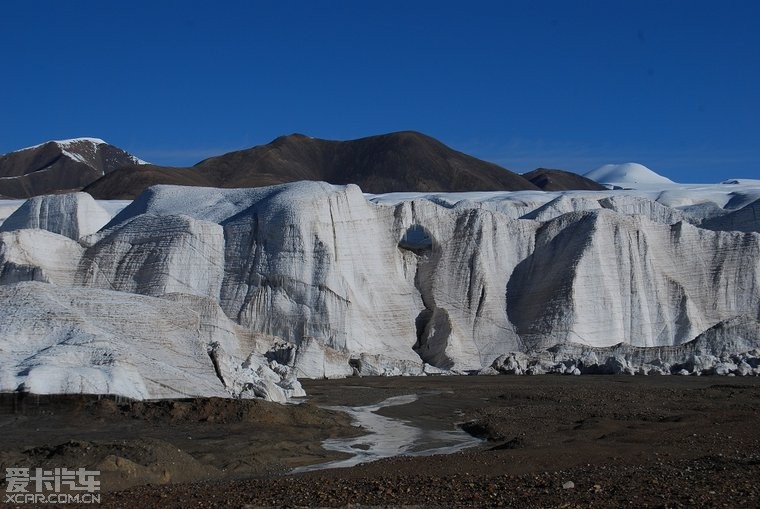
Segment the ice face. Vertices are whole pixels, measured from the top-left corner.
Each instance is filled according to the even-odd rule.
[[[720,324],[735,319],[760,320],[760,219],[756,211],[760,190],[755,184],[669,185],[659,190],[542,193],[532,192],[370,196],[355,186],[335,186],[315,181],[252,189],[221,189],[156,186],[147,191],[94,234],[115,206],[102,207],[79,195],[37,198],[26,203],[0,237],[0,288],[29,281],[42,282],[26,290],[41,297],[34,300],[35,313],[51,317],[47,328],[64,319],[55,306],[63,293],[79,306],[92,297],[87,291],[102,290],[98,300],[120,302],[142,297],[174,303],[206,318],[198,361],[214,368],[204,372],[222,393],[258,395],[280,400],[299,392],[293,376],[332,377],[365,374],[390,375],[481,371],[505,354],[544,351],[556,345],[580,345],[584,348],[680,348]],[[724,343],[726,356],[756,347],[757,337],[730,343],[724,333],[711,342]],[[91,356],[72,356],[65,369],[81,364],[94,377],[101,377]],[[154,311],[141,310],[147,320],[161,321],[170,310],[156,304]],[[64,366],[55,357],[44,357],[47,375]],[[128,319],[121,313],[99,316],[104,326]],[[55,385],[65,392],[77,384],[62,374]],[[46,348],[65,340],[45,331]],[[111,329],[109,340],[118,343],[127,329]],[[7,380],[8,391],[27,382],[15,376]],[[14,331],[15,315],[5,314],[5,330]],[[32,373],[14,363],[3,372]],[[9,332],[0,338],[0,345],[14,341]],[[177,348],[164,341],[149,348]],[[138,366],[131,376],[145,376]],[[93,387],[116,387],[101,381]],[[157,357],[157,349],[143,354]]]

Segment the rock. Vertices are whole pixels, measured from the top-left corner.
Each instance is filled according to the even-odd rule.
[[[562,488],[565,489],[574,489],[575,487],[575,486],[574,482],[570,481],[567,481],[562,484]]]
[[[423,370],[424,374],[431,375],[447,375],[451,374],[448,370],[441,369],[426,363],[423,363]],[[483,368],[478,374],[487,375],[497,375],[498,371],[489,366]]]
[[[497,358],[493,363],[491,367],[504,374],[512,374],[519,375],[523,374],[527,366],[525,361],[526,359],[525,355],[517,353],[511,353],[508,355],[503,355]]]
[[[616,355],[608,358],[607,359],[604,366],[608,373],[613,374],[626,374],[629,368],[628,363],[624,356],[620,355]]]
[[[741,361],[736,370],[736,374],[740,376],[748,376],[753,374],[753,368],[746,362],[745,361]]]
[[[525,371],[525,374],[530,375],[540,375],[545,374],[549,371],[540,363],[536,363],[532,365]]]
[[[727,375],[735,372],[738,368],[735,363],[725,362],[721,362],[716,364],[714,368],[714,373],[717,375]]]
[[[592,350],[588,350],[582,354],[579,360],[579,364],[585,368],[594,367],[599,364],[599,359],[596,353]]]

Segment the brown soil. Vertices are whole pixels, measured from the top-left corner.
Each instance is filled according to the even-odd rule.
[[[217,398],[145,402],[138,402],[95,396],[65,396],[3,395],[0,402],[0,471],[12,466],[86,468],[100,470],[102,491],[112,491],[136,485],[241,478],[284,472],[297,465],[336,459],[343,456],[322,450],[319,443],[327,437],[354,436],[359,433],[344,414],[321,409],[312,404],[284,405],[257,400],[233,400]]]
[[[187,402],[178,410],[170,403],[118,405],[108,412],[92,402],[68,417],[59,414],[27,416],[27,425],[20,425],[5,404],[0,444],[4,466],[10,448],[26,461],[59,456],[75,467],[103,453],[97,448],[74,447],[80,457],[55,449],[78,435],[99,418],[103,435],[90,436],[89,442],[122,440],[116,433],[134,429],[128,439],[134,452],[120,456],[156,473],[169,461],[181,463],[174,478],[143,479],[152,484],[102,494],[105,507],[294,507],[379,505],[437,507],[760,507],[760,428],[756,411],[760,406],[760,378],[561,376],[521,377],[485,377],[373,378],[303,382],[311,398],[307,405],[282,407],[253,402],[203,401]],[[317,447],[322,437],[351,432],[337,415],[325,413],[314,405],[360,405],[407,393],[419,394],[421,398],[409,405],[384,408],[382,414],[406,419],[421,427],[447,429],[459,423],[485,439],[481,447],[448,456],[391,458],[353,467],[294,475],[283,474],[283,466],[321,461],[329,455]],[[247,455],[261,459],[257,469],[216,473],[201,483],[197,473]],[[20,435],[27,446],[49,445],[40,454],[18,446]],[[195,482],[166,485],[158,483],[195,477]],[[43,438],[29,427],[46,425]],[[168,449],[176,446],[182,456],[172,457]],[[301,419],[300,423],[287,424],[289,418]],[[225,432],[238,426],[237,434]],[[101,484],[108,489],[105,473]]]

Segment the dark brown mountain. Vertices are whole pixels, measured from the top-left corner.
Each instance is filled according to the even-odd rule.
[[[161,168],[152,166],[126,167],[106,175],[84,189],[97,198],[106,199],[135,197],[151,184],[203,185],[221,187],[257,187],[301,180],[318,180],[336,184],[356,183],[367,193],[380,193],[410,191],[435,192],[517,190],[538,190],[537,186],[520,176],[494,164],[483,161],[454,150],[426,135],[407,131],[347,141],[336,141],[317,139],[298,134],[280,137],[268,144],[207,159],[190,168]]]
[[[193,168],[164,167],[149,164],[147,165],[133,165],[122,167],[118,171],[112,172],[97,180],[83,189],[97,199],[109,199],[130,200],[135,198],[151,185],[162,184],[189,186],[216,187],[237,187],[235,186],[218,186],[215,180],[211,180]]]
[[[0,194],[16,198],[25,198],[37,195],[78,190],[120,167],[142,162],[128,153],[99,139],[89,138],[79,138],[70,140],[48,142],[0,156]]]
[[[600,184],[592,180],[572,172],[554,169],[538,168],[521,176],[526,179],[543,190],[548,191],[577,190],[605,190],[606,188]]]

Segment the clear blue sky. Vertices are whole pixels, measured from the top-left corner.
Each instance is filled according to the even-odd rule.
[[[85,136],[100,137],[154,163],[180,165],[194,163],[208,156],[269,142],[279,135],[297,132],[330,139],[348,139],[398,130],[420,130],[455,148],[521,172],[543,165],[583,172],[608,162],[638,161],[679,182],[712,182],[731,177],[760,178],[760,1],[602,1],[526,2],[278,1],[202,2],[184,1],[63,1],[5,0],[0,11],[0,53],[1,77],[0,154],[47,140]]]

